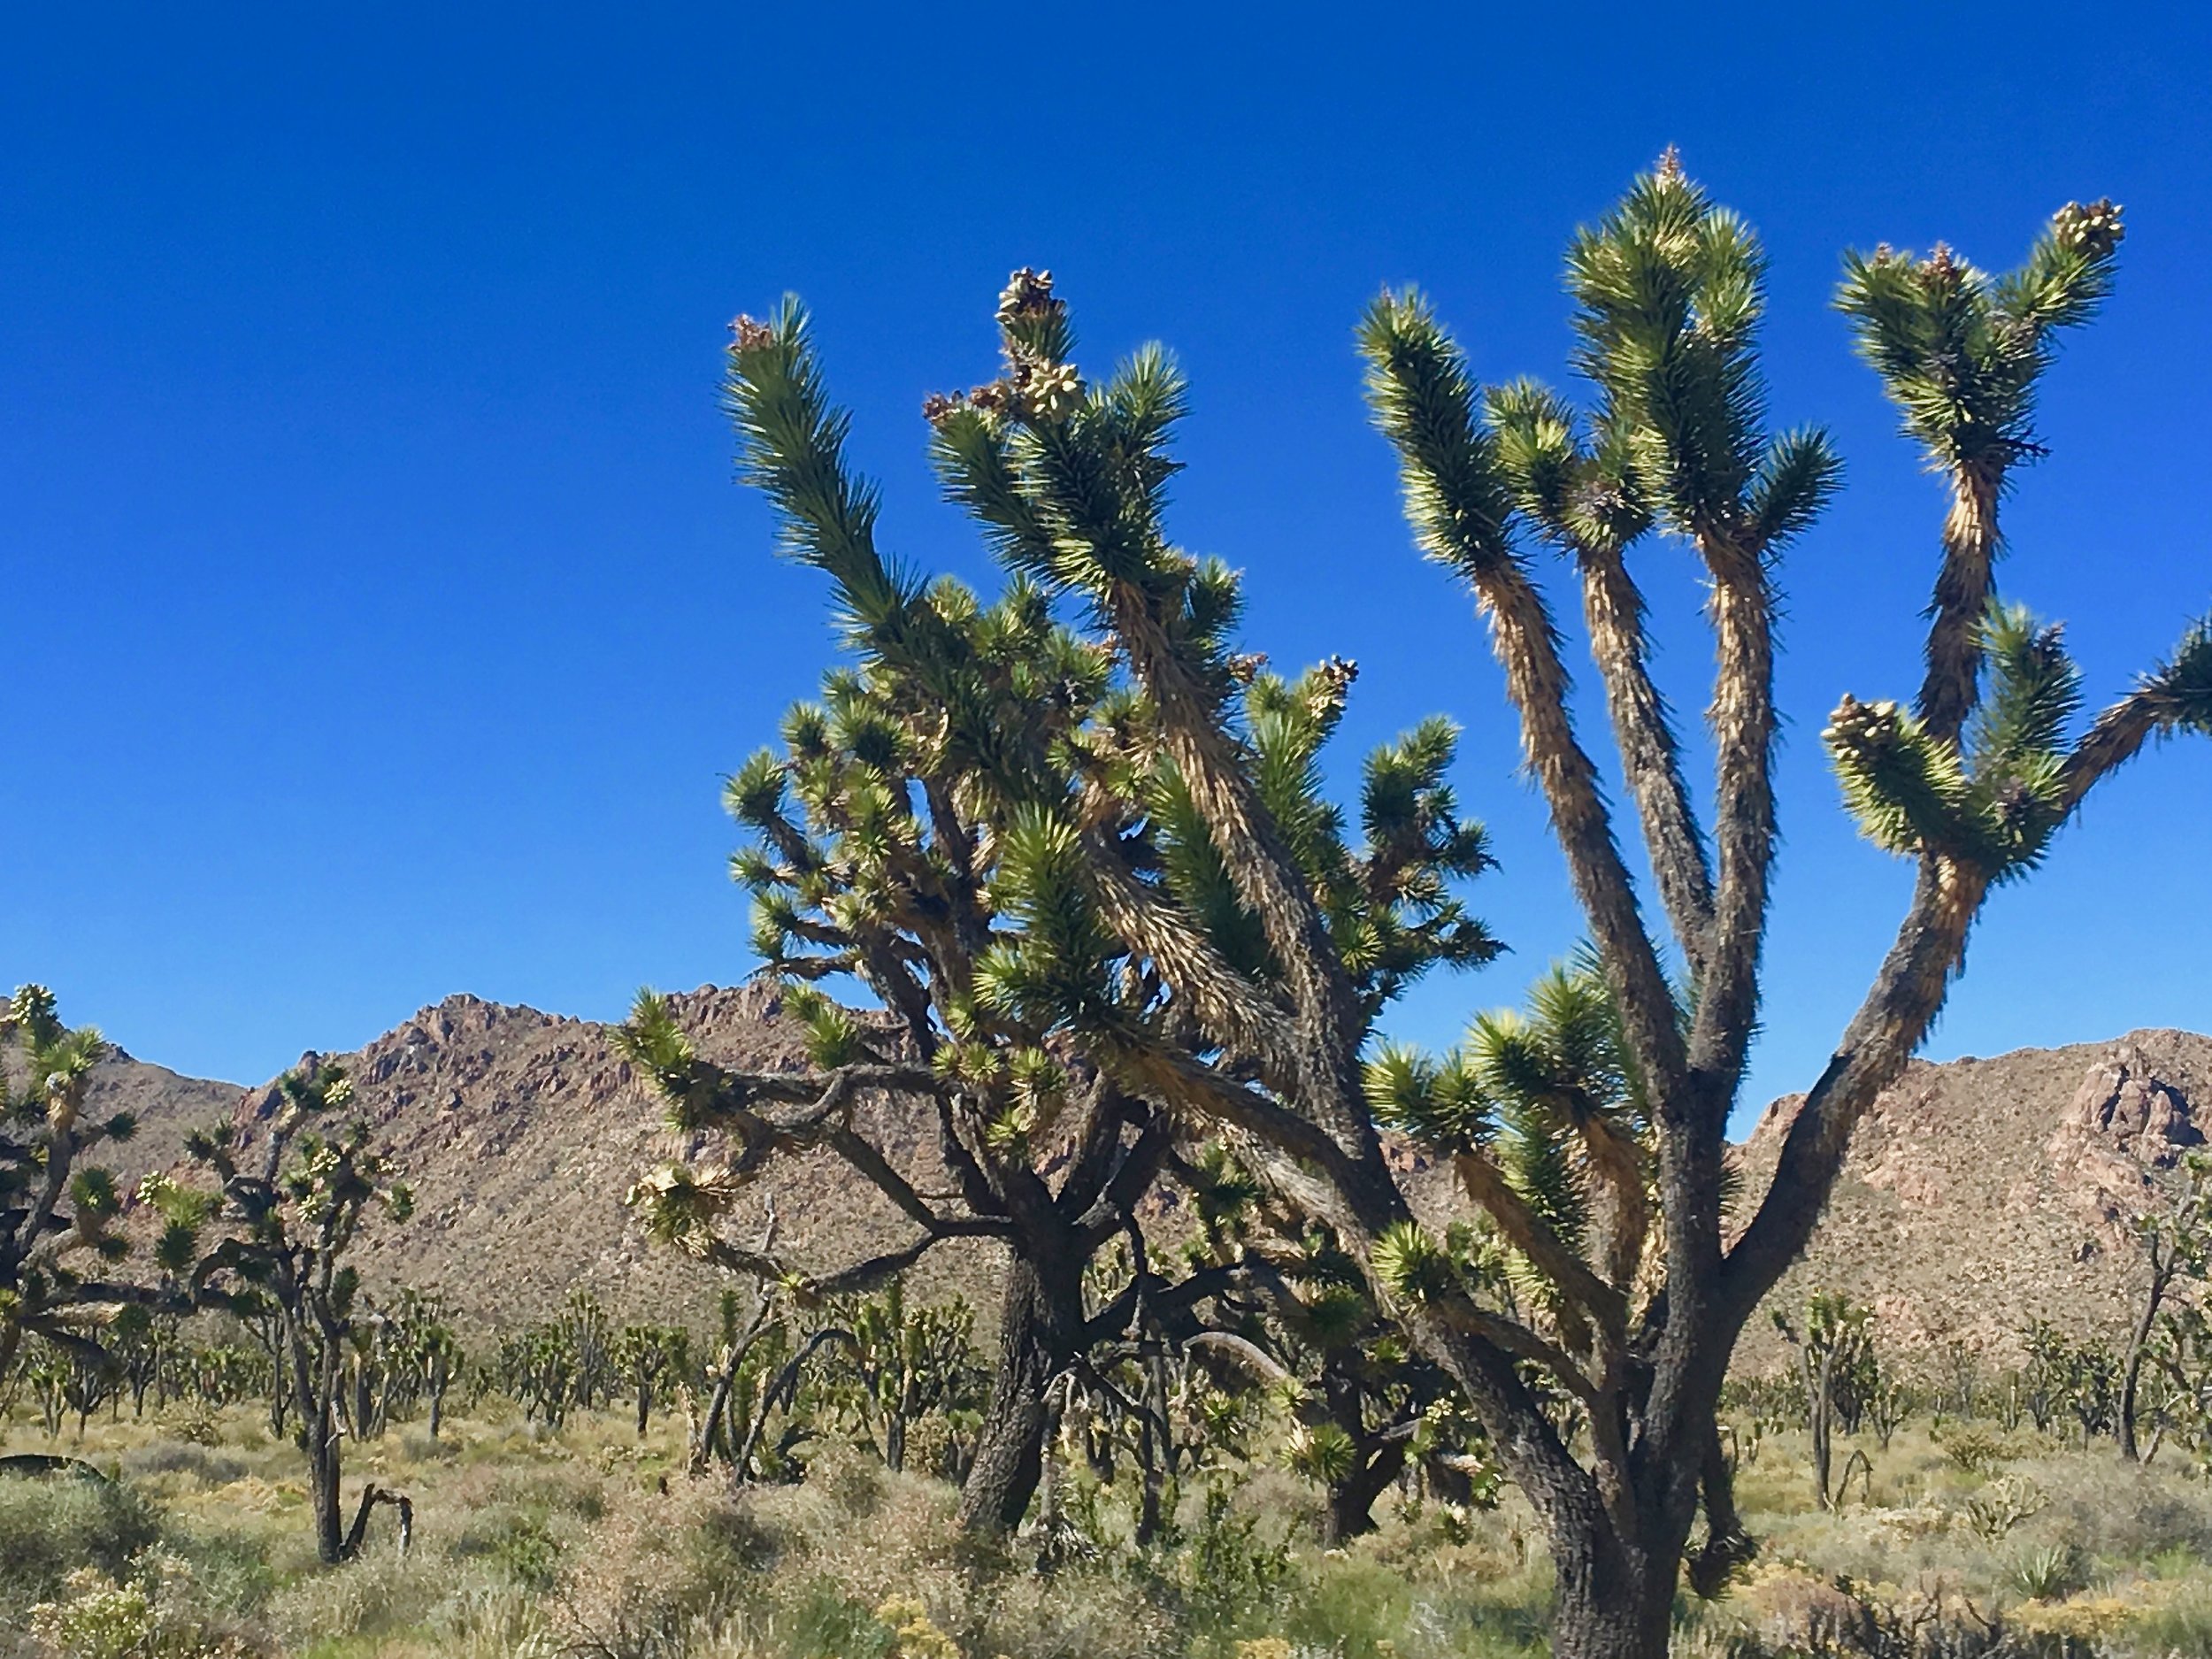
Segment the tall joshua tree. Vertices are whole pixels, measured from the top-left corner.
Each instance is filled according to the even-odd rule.
[[[1595,393],[1587,414],[1526,383],[1479,394],[1456,349],[1417,296],[1385,296],[1361,329],[1376,416],[1398,454],[1417,540],[1472,588],[1488,626],[1652,1118],[1661,1268],[1642,1288],[1586,1280],[1571,1295],[1601,1336],[1586,1362],[1545,1364],[1593,1413],[1593,1456],[1578,1463],[1511,1407],[1502,1448],[1550,1527],[1560,1569],[1562,1652],[1662,1652],[1676,1571],[1701,1501],[1708,1529],[1692,1578],[1705,1586],[1741,1548],[1713,1434],[1713,1402],[1737,1333],[1809,1235],[1858,1118],[1925,1036],[1991,888],[2030,872],[2094,785],[2158,734],[2212,726],[2212,637],[2203,626],[2077,739],[2068,736],[2080,693],[2057,632],[1994,600],[1999,506],[2015,467],[2035,454],[2033,396],[2062,331],[2085,321],[2108,291],[2122,227],[2108,203],[2055,215],[2018,272],[1993,278],[1949,254],[1850,257],[1839,302],[1914,438],[1950,489],[1921,690],[1911,707],[1843,698],[1824,735],[1850,806],[1871,840],[1916,864],[1918,885],[1889,956],[1788,1133],[1770,1190],[1732,1240],[1722,1220],[1723,1139],[1753,1029],[1776,833],[1771,778],[1778,559],[1834,488],[1837,464],[1819,433],[1769,434],[1755,352],[1763,261],[1748,229],[1709,201],[1670,157],[1574,244],[1568,261],[1583,371]],[[1683,544],[1704,568],[1719,666],[1709,715],[1717,762],[1709,835],[1691,809],[1682,748],[1650,678],[1629,552],[1656,534]],[[1578,566],[1589,639],[1660,902],[1689,979],[1685,1018],[1615,840],[1611,812],[1573,726],[1553,620],[1521,543],[1548,541]]]
[[[659,1082],[677,1127],[721,1134],[728,1156],[650,1176],[633,1194],[658,1233],[726,1270],[790,1280],[786,1265],[733,1237],[727,1224],[747,1185],[775,1159],[820,1149],[885,1194],[914,1228],[910,1245],[798,1282],[810,1296],[846,1294],[889,1279],[949,1237],[999,1240],[1009,1250],[992,1395],[963,1501],[963,1521],[984,1531],[1018,1525],[1039,1482],[1051,1381],[1102,1341],[1122,1337],[1139,1307],[1154,1318],[1203,1299],[1233,1275],[1214,1267],[1166,1285],[1140,1251],[1137,1279],[1103,1309],[1086,1309],[1085,1267],[1125,1231],[1178,1133],[1171,1091],[1121,1063],[1124,1051],[1201,1073],[1210,1026],[1234,1031],[1277,1018],[1263,995],[1218,955],[1259,965],[1267,946],[1246,923],[1189,788],[1157,752],[1150,702],[1119,680],[1110,654],[1053,618],[1043,588],[1021,577],[991,606],[954,581],[919,586],[876,551],[872,491],[852,476],[794,307],[773,326],[740,323],[729,394],[749,469],[781,511],[788,549],[836,580],[856,666],[828,676],[822,702],[791,710],[782,752],[762,751],[729,780],[726,804],[759,840],[734,859],[734,874],[757,895],[757,949],[787,982],[786,1006],[803,1025],[810,1066],[805,1073],[734,1074],[696,1055],[661,998],[642,996],[624,1033],[627,1052]],[[1336,726],[1351,670],[1340,663],[1287,683],[1246,661],[1254,744],[1276,811],[1294,826],[1338,925],[1362,955],[1358,994],[1376,1007],[1431,964],[1484,961],[1496,947],[1445,890],[1486,863],[1479,829],[1459,821],[1444,783],[1454,733],[1434,723],[1376,755],[1369,767],[1367,846],[1356,851],[1316,793],[1313,756]],[[868,1133],[856,1109],[871,1093],[908,1096],[933,1115],[949,1192],[926,1194]],[[1171,627],[1216,657],[1235,608],[1235,581],[1225,570],[1184,570]],[[882,1019],[856,1017],[818,988],[841,975],[862,981],[885,1008]],[[1064,1000],[1114,1041],[1080,1045],[1055,1010]],[[1189,963],[1202,1000],[1170,986],[1164,963]],[[1140,397],[1171,396],[1164,371]]]
[[[1377,419],[1398,457],[1417,544],[1472,589],[1568,866],[1649,1128],[1649,1258],[1634,1271],[1574,1248],[1501,1171],[1479,1134],[1454,1159],[1470,1195],[1558,1293],[1521,1310],[1499,1305],[1420,1230],[1381,1148],[1376,1099],[1450,1136],[1453,1100],[1399,1095],[1367,1065],[1379,929],[1348,921],[1332,856],[1316,855],[1298,801],[1285,802],[1215,594],[1226,584],[1170,542],[1164,513],[1181,381],[1156,350],[1094,383],[1077,366],[1065,306],[1045,279],[1023,272],[1002,300],[1002,373],[976,392],[930,404],[939,465],[1010,566],[1073,611],[1118,679],[1125,765],[1087,768],[1081,791],[1032,803],[998,848],[1001,934],[978,961],[972,1005],[1067,1045],[1130,1094],[1229,1128],[1276,1185],[1331,1225],[1428,1356],[1463,1390],[1502,1463],[1548,1525],[1559,1577],[1555,1650],[1568,1656],[1662,1654],[1678,1577],[1702,1511],[1692,1581],[1709,1588],[1744,1551],[1714,1424],[1715,1402],[1737,1334],[1809,1236],[1858,1118],[1924,1039],[1991,889],[2030,872],[2097,782],[2162,734],[2212,728],[2212,631],[2204,626],[2074,737],[2078,680],[2055,632],[1993,602],[2001,503],[2016,467],[2035,455],[2034,394],[2063,332],[2085,321],[2108,291],[2122,227],[2109,204],[2062,211],[2015,273],[1992,277],[1945,251],[1849,259],[1839,302],[1914,439],[1950,488],[1922,688],[1910,705],[1842,699],[1824,736],[1851,807],[1873,841],[1914,864],[1918,880],[1892,950],[1785,1138],[1775,1178],[1740,1230],[1723,1224],[1724,1133],[1755,1022],[1776,827],[1772,767],[1778,561],[1836,488],[1838,464],[1820,433],[1770,433],[1756,353],[1763,262],[1754,235],[1686,178],[1671,156],[1572,245],[1568,265],[1589,409],[1527,382],[1484,390],[1426,303],[1412,292],[1383,295],[1358,331]],[[1709,824],[1694,810],[1686,749],[1651,676],[1634,558],[1662,539],[1686,548],[1707,581],[1718,667],[1709,715],[1717,766]],[[841,488],[842,422],[818,401],[807,428],[777,427],[772,484],[802,553],[830,573],[856,618],[874,603],[855,569],[820,551],[869,524],[873,500]],[[1624,781],[1655,876],[1644,895],[1619,849],[1614,810],[1575,722],[1560,628],[1532,553],[1563,552],[1576,579]],[[1164,884],[1133,906],[1117,841],[1086,835],[1101,803],[1128,803],[1135,777],[1171,776],[1188,810],[1181,857],[1220,872],[1206,909]],[[746,411],[819,384],[796,309],[740,325],[732,361]],[[1606,1125],[1567,1117],[1592,1171],[1617,1152]],[[1115,986],[1151,987],[1173,1018],[1132,1019]],[[1578,1455],[1549,1402],[1572,1397],[1590,1433]],[[1686,994],[1669,980],[1670,935]]]

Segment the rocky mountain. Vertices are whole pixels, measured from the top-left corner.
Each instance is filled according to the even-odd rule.
[[[622,1203],[626,1190],[645,1169],[699,1149],[665,1129],[659,1102],[613,1048],[610,1025],[454,995],[353,1053],[334,1056],[354,1077],[357,1103],[404,1171],[417,1199],[414,1217],[402,1228],[372,1221],[365,1229],[361,1265],[366,1282],[439,1292],[465,1322],[507,1326],[547,1314],[583,1286],[625,1315],[703,1317],[720,1283],[710,1270],[649,1241]],[[837,1266],[911,1233],[888,1201],[825,1155],[762,1184],[760,1203],[776,1205],[778,1253],[803,1270]],[[127,1104],[142,1117],[142,1133],[108,1160],[130,1179],[174,1163],[188,1129],[234,1118],[248,1133],[275,1109],[274,1085],[251,1091],[177,1076],[117,1054],[96,1074],[96,1103],[104,1110]],[[705,988],[671,999],[703,1055],[751,1071],[800,1069],[800,1051],[772,987]],[[863,1110],[895,1156],[933,1186],[934,1127],[911,1117],[895,1119]],[[967,1281],[987,1268],[970,1256],[926,1264],[925,1286]]]
[[[1808,1256],[1776,1294],[1779,1305],[1799,1305],[1813,1288],[1839,1288],[1878,1309],[1893,1344],[1931,1350],[1956,1340],[2001,1352],[2030,1318],[2117,1326],[2139,1271],[2125,1233],[2160,1177],[2212,1131],[2212,1039],[2178,1031],[2139,1031],[2115,1041],[1912,1066],[1858,1129],[1842,1180]],[[545,1314],[580,1285],[630,1314],[653,1308],[702,1317],[717,1287],[709,1271],[648,1242],[622,1204],[624,1192],[645,1168],[696,1149],[665,1130],[658,1104],[613,1048],[609,1026],[456,995],[347,1056],[362,1106],[409,1172],[419,1210],[407,1227],[371,1233],[363,1267],[371,1281],[440,1290],[469,1322],[504,1325]],[[810,1270],[844,1263],[908,1236],[902,1218],[872,1188],[824,1156],[761,1183],[759,1203],[776,1207],[780,1251]],[[137,1110],[145,1128],[117,1161],[130,1176],[174,1162],[187,1129],[237,1112],[250,1124],[274,1104],[271,1094],[180,1077],[118,1053],[98,1074],[101,1104]],[[798,1048],[772,987],[705,987],[673,1000],[703,1054],[749,1069],[798,1069]],[[881,1105],[873,1128],[926,1189],[940,1184],[932,1125]],[[949,1243],[925,1261],[924,1286],[987,1294],[995,1269],[976,1247]],[[1741,1151],[1747,1192],[1760,1191],[1801,1096],[1770,1106]],[[1777,1339],[1763,1317],[1747,1333],[1744,1359],[1755,1366],[1780,1359]]]
[[[2141,1274],[2127,1228],[2155,1198],[2155,1182],[2203,1141],[2212,1115],[2212,1038],[2174,1030],[2142,1030],[2115,1041],[1913,1065],[1856,1130],[1844,1173],[1807,1255],[1775,1293],[1778,1304],[1796,1308],[1814,1288],[1842,1290],[1876,1309],[1890,1341],[1904,1348],[1938,1349],[1955,1340],[2000,1356],[2010,1352],[2024,1325],[2040,1317],[2070,1329],[2121,1327]],[[1743,1150],[1747,1190],[1760,1191],[1802,1096],[1787,1096],[1770,1106]],[[1763,1319],[1746,1333],[1741,1359],[1755,1365],[1779,1357],[1771,1329]]]

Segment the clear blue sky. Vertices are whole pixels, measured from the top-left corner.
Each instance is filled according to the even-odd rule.
[[[959,8],[17,6],[0,27],[0,698],[9,750],[0,771],[0,977],[52,982],[67,1014],[182,1071],[256,1080],[312,1048],[349,1048],[456,989],[604,1018],[639,985],[733,981],[750,966],[717,787],[830,654],[818,583],[772,557],[762,505],[735,486],[715,389],[726,319],[794,288],[810,302],[861,462],[887,482],[886,539],[915,562],[986,577],[985,560],[925,472],[920,396],[988,373],[993,296],[1014,264],[1054,268],[1094,363],[1154,336],[1179,351],[1195,382],[1175,528],[1248,572],[1251,642],[1287,665],[1338,651],[1363,664],[1342,757],[1436,709],[1469,727],[1458,783],[1502,857],[1478,906],[1518,953],[1478,978],[1424,987],[1397,1025],[1439,1041],[1573,943],[1578,928],[1468,603],[1409,549],[1386,450],[1365,424],[1349,330],[1381,282],[1427,285],[1486,373],[1563,376],[1563,242],[1666,144],[1764,232],[1773,257],[1770,367],[1778,418],[1829,423],[1849,462],[1847,495],[1790,559],[1784,860],[1752,1103],[1810,1079],[1887,942],[1906,878],[1843,822],[1816,737],[1838,694],[1909,695],[1940,506],[1827,303],[1843,247],[1946,239],[1984,265],[2008,264],[2068,198],[2112,195],[2129,210],[2121,294],[2051,378],[2043,424],[2053,449],[2012,503],[2008,590],[2070,623],[2093,687],[2114,692],[2212,602],[2202,403],[2212,377],[2212,38],[2180,8],[1898,7],[1611,8],[1248,10],[1184,6]],[[1999,895],[1932,1051],[1940,1056],[2212,1021],[2212,744],[2161,751],[2100,798],[2032,884]],[[1678,702],[1701,708],[1706,661],[1687,562],[1658,545],[1645,555]]]

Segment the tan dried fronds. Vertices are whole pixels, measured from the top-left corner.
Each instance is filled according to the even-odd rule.
[[[2122,208],[2107,197],[2088,204],[2070,203],[2054,217],[2054,229],[2062,244],[2098,256],[2108,255],[2125,236]]]
[[[1025,265],[1013,272],[1000,296],[995,319],[1003,328],[1025,317],[1041,316],[1064,305],[1053,296],[1053,278],[1050,270],[1039,271]]]

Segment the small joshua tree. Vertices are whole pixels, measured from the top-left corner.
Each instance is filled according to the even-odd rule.
[[[641,1440],[646,1436],[655,1402],[672,1393],[691,1371],[690,1333],[682,1326],[631,1324],[619,1330],[609,1348],[612,1368],[631,1390],[634,1401],[636,1433]]]
[[[1001,300],[1002,373],[984,388],[928,405],[940,469],[1017,578],[1064,605],[1115,681],[1064,743],[1091,760],[988,829],[995,933],[965,996],[945,1000],[957,1042],[972,1009],[1008,1023],[1077,1076],[1089,1066],[1129,1096],[1236,1131],[1269,1180],[1331,1225],[1427,1356],[1452,1377],[1548,1531],[1559,1578],[1555,1651],[1573,1659],[1663,1654],[1683,1560],[1702,1512],[1694,1582],[1711,1589],[1744,1552],[1714,1412],[1736,1337],[1809,1238],[1857,1121],[1924,1039],[1991,892],[2031,872],[2097,784],[2160,736],[2212,728],[2212,628],[2191,628],[2177,652],[2078,733],[2078,679],[2056,632],[1995,601],[2000,506],[2020,466],[2038,455],[2034,398],[2062,334],[2087,320],[2109,291],[2122,226],[2109,203],[2062,210],[2015,273],[1990,276],[1945,250],[1848,258],[1839,304],[1948,495],[1919,694],[1909,703],[1841,699],[1824,735],[1850,807],[1871,839],[1917,872],[1894,945],[1784,1138],[1774,1178],[1740,1227],[1724,1218],[1727,1131],[1755,1025],[1777,830],[1773,776],[1780,560],[1838,487],[1838,460],[1818,431],[1771,431],[1757,353],[1764,262],[1748,227],[1709,200],[1671,156],[1572,245],[1568,269],[1588,408],[1527,382],[1483,388],[1429,305],[1413,292],[1385,294],[1358,330],[1376,419],[1397,457],[1417,543],[1472,589],[1563,852],[1650,1124],[1652,1267],[1624,1287],[1527,1215],[1478,1158],[1461,1165],[1471,1197],[1561,1290],[1563,1307],[1533,1322],[1489,1307],[1422,1233],[1379,1138],[1365,1053],[1398,930],[1346,901],[1398,896],[1401,870],[1432,897],[1438,864],[1399,864],[1385,834],[1365,864],[1346,860],[1311,787],[1286,788],[1267,729],[1277,709],[1230,635],[1234,583],[1173,545],[1164,523],[1182,381],[1156,349],[1095,381],[1077,365],[1068,310],[1046,278],[1021,272]],[[828,574],[869,663],[897,659],[937,624],[872,551],[873,495],[853,487],[796,307],[766,324],[740,319],[733,396],[794,550]],[[1694,810],[1685,746],[1652,677],[1637,565],[1663,539],[1686,549],[1706,580],[1717,665],[1710,710],[1717,772],[1709,824]],[[1618,846],[1616,812],[1578,733],[1557,622],[1532,554],[1546,548],[1568,560],[1653,882],[1642,892]],[[1207,904],[1168,881],[1132,898],[1129,827],[1173,823],[1145,856],[1212,875]],[[1009,798],[997,743],[975,742],[964,701],[942,697],[925,726],[975,743],[967,798]],[[1568,1394],[1591,1432],[1578,1452],[1548,1406]],[[1165,775],[1187,808],[1179,822],[1138,803]],[[905,899],[896,882],[856,893],[845,915]],[[1017,742],[1064,715],[1041,713],[990,736]],[[875,821],[903,824],[902,789],[887,788]],[[1580,1353],[1551,1337],[1562,1325],[1591,1332]],[[796,841],[777,857],[806,892]],[[1576,1130],[1594,1165],[1603,1130]]]
[[[905,1468],[910,1429],[929,1412],[961,1412],[981,1403],[972,1340],[973,1310],[958,1297],[943,1305],[909,1304],[902,1279],[894,1279],[881,1294],[843,1310],[842,1326],[849,1334],[849,1364],[832,1395],[857,1418],[859,1426],[889,1470],[898,1472]]]
[[[1172,1334],[1224,1383],[1265,1384],[1294,1421],[1286,1449],[1290,1466],[1325,1491],[1324,1541],[1333,1545],[1372,1530],[1374,1502],[1410,1469],[1454,1502],[1473,1495],[1471,1476],[1486,1466],[1469,1451],[1463,1400],[1445,1374],[1422,1356],[1374,1296],[1356,1259],[1340,1246],[1327,1225],[1289,1206],[1239,1165],[1225,1144],[1215,1141],[1191,1160],[1176,1159],[1176,1177],[1192,1199],[1202,1233],[1189,1248],[1194,1259],[1233,1264],[1240,1270],[1237,1283],[1212,1303],[1207,1325],[1189,1320]],[[1504,1286],[1503,1256],[1494,1241],[1457,1224],[1444,1243],[1468,1279]],[[1209,1430],[1229,1440],[1241,1440],[1234,1413],[1246,1391],[1233,1387],[1210,1404],[1217,1417]]]
[[[38,1336],[97,1367],[102,1326],[123,1306],[175,1305],[173,1296],[106,1278],[104,1271],[128,1256],[128,1242],[112,1225],[124,1206],[112,1174],[87,1156],[104,1145],[127,1141],[135,1132],[135,1120],[127,1111],[96,1119],[86,1113],[87,1089],[106,1044],[95,1027],[67,1028],[59,1020],[54,996],[45,987],[20,987],[0,1014],[0,1379],[10,1374],[26,1335]]]
[[[1870,1310],[1855,1304],[1840,1293],[1823,1292],[1809,1298],[1801,1324],[1793,1324],[1781,1309],[1773,1310],[1774,1326],[1798,1352],[1806,1418],[1810,1436],[1816,1497],[1822,1509],[1833,1508],[1836,1496],[1832,1489],[1833,1425],[1840,1416],[1848,1433],[1855,1424],[1866,1396],[1877,1386]]]
[[[353,1100],[350,1079],[340,1066],[319,1062],[282,1078],[258,1148],[246,1145],[242,1125],[192,1136],[187,1149],[216,1184],[211,1190],[150,1177],[141,1191],[165,1221],[156,1258],[171,1274],[188,1274],[196,1301],[245,1314],[265,1312],[277,1332],[278,1387],[287,1392],[310,1476],[310,1504],[320,1560],[329,1565],[349,1560],[361,1550],[373,1509],[381,1502],[399,1507],[403,1541],[412,1521],[411,1502],[373,1484],[365,1486],[349,1527],[341,1515],[342,1391],[353,1341],[365,1317],[357,1270],[347,1262],[365,1215],[377,1207],[404,1221],[412,1202],[387,1158],[371,1148],[368,1125],[358,1118],[323,1130],[326,1118],[342,1118]],[[212,1227],[220,1236],[203,1255],[202,1238]]]
[[[2212,1159],[2200,1153],[2188,1155],[2160,1195],[2162,1202],[2137,1224],[2136,1231],[2147,1271],[2141,1302],[2124,1356],[2117,1409],[2117,1433],[2121,1458],[2131,1463],[2142,1460],[2138,1440],[2139,1399],[2145,1364],[2151,1356],[2162,1315],[2183,1286],[2204,1281],[2212,1270]]]
[[[464,1366],[463,1351],[441,1296],[406,1289],[387,1315],[395,1363],[401,1377],[396,1389],[410,1405],[421,1402],[427,1407],[426,1430],[433,1440],[438,1439],[442,1429],[445,1398]]]

